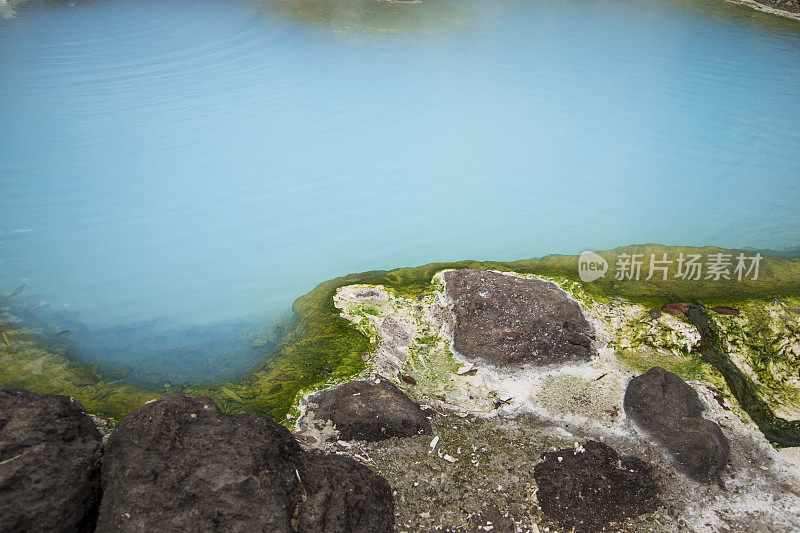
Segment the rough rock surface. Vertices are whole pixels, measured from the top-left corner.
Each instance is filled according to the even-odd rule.
[[[695,326],[668,313],[654,320],[648,315],[648,309],[624,300],[596,301],[573,284],[558,284],[581,301],[581,309],[598,333],[597,354],[588,361],[549,367],[545,372],[531,364],[507,367],[488,364],[471,365],[471,372],[456,372],[451,352],[453,313],[445,293],[444,271],[433,276],[432,291],[421,296],[400,294],[382,286],[354,285],[339,288],[333,300],[343,317],[376,342],[380,352],[370,355],[371,362],[386,355],[380,349],[387,340],[379,326],[391,315],[413,337],[413,362],[402,370],[418,382],[412,386],[404,385],[398,372],[386,373],[413,400],[429,405],[433,437],[426,435],[370,441],[336,441],[310,433],[306,446],[348,455],[371,466],[389,481],[394,490],[398,531],[450,532],[495,531],[571,531],[542,512],[533,471],[544,453],[560,448],[578,448],[588,440],[601,441],[625,455],[633,455],[652,466],[662,504],[658,509],[605,528],[633,533],[664,532],[756,531],[774,533],[800,532],[800,486],[800,458],[775,450],[751,421],[742,418],[719,375],[704,367],[686,366],[685,350],[695,350],[702,337]],[[719,474],[720,483],[699,483],[677,470],[671,453],[624,415],[623,400],[630,378],[652,367],[652,361],[663,361],[662,367],[689,370],[698,382],[690,383],[701,401],[693,403],[705,418],[720,425],[730,443],[729,465]],[[783,302],[744,304],[740,318],[716,317],[718,326],[732,320],[744,321],[749,313],[767,306],[773,319],[784,329],[787,308],[800,309],[797,298]],[[378,294],[368,304],[354,295],[372,289]],[[513,521],[513,527],[505,527],[503,518]],[[496,505],[500,517],[490,511]],[[298,421],[301,434],[307,429]]]
[[[600,531],[611,522],[620,522],[628,518],[654,511],[658,505],[658,490],[649,465],[636,457],[625,457],[620,460],[616,451],[607,445],[592,440],[585,442],[584,451],[569,448],[543,453],[543,461],[535,466],[534,475],[538,488],[538,501],[544,513],[564,525],[569,531]],[[618,469],[618,461],[622,467]]]
[[[445,272],[446,294],[451,303],[455,318],[454,348],[465,357],[479,357],[492,362],[502,364],[529,362],[542,365],[577,360],[585,360],[590,357],[593,329],[582,313],[578,304],[554,284],[541,280],[525,279],[483,270],[466,269]]]
[[[123,418],[107,443],[103,469],[103,497],[98,522],[98,531],[118,530],[129,531],[392,531],[394,516],[393,500],[388,482],[351,459],[310,454],[303,451],[287,429],[267,418],[248,414],[235,415],[223,413],[211,399],[171,396],[146,405]]]
[[[100,484],[100,460],[102,456],[101,436],[92,420],[84,411],[80,403],[66,396],[33,393],[17,389],[8,388],[0,391],[0,531],[91,531],[95,522]]]
[[[302,532],[377,532],[392,531],[394,520],[394,508],[391,488],[388,483],[367,467],[347,457],[336,455],[307,454],[302,462],[302,476],[307,497],[301,508],[298,530]]]
[[[377,381],[351,381],[340,386],[322,391],[309,397],[308,408],[315,421],[331,421],[338,432],[341,439],[374,441],[392,437],[402,437],[431,433],[430,422],[418,404],[406,396],[397,386],[385,380]]]
[[[729,458],[729,443],[717,424],[700,417],[705,408],[694,389],[675,374],[660,367],[654,367],[645,373],[630,380],[625,393],[624,408],[627,416],[649,433],[670,452],[681,471],[700,481],[712,481],[725,467]]]
[[[800,1],[796,0],[754,0],[755,3],[772,8],[792,13],[800,13]]]

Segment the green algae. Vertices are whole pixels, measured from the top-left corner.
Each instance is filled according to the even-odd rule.
[[[721,404],[726,408],[732,410],[744,423],[751,423],[752,419],[746,410],[742,408],[734,394],[728,386],[724,376],[713,365],[694,355],[688,356],[683,356],[657,350],[650,346],[643,346],[638,349],[620,350],[616,352],[617,359],[632,369],[643,374],[656,365],[676,374],[686,381],[696,381],[706,383],[716,394]]]
[[[21,387],[38,392],[68,394],[80,400],[88,410],[116,418],[152,399],[172,393],[211,397],[228,412],[247,412],[265,415],[291,423],[296,414],[298,394],[351,378],[366,368],[361,354],[375,349],[376,336],[363,333],[342,317],[334,304],[334,296],[339,288],[353,284],[381,285],[399,297],[420,300],[444,289],[434,276],[445,269],[480,268],[544,277],[555,280],[579,301],[598,302],[613,306],[618,299],[652,309],[673,301],[703,301],[736,305],[741,302],[751,306],[768,305],[773,297],[791,298],[800,296],[800,259],[764,256],[759,280],[722,280],[718,281],[670,279],[666,281],[613,280],[614,257],[621,253],[661,254],[733,252],[718,248],[667,247],[649,244],[621,248],[598,253],[613,267],[606,277],[590,283],[579,282],[577,256],[555,255],[542,258],[507,262],[469,260],[346,275],[324,282],[294,302],[294,318],[278,331],[277,348],[271,349],[265,337],[255,336],[253,346],[263,346],[262,364],[241,378],[220,383],[153,389],[98,376],[86,365],[69,359],[67,355],[50,352],[35,337],[6,324],[3,331],[15,345],[14,352],[0,339],[0,385]],[[641,369],[652,362],[678,370],[681,376],[722,385],[718,374],[686,352],[667,357],[661,353],[647,357],[619,350],[618,355],[624,362]],[[435,340],[418,338],[411,351],[422,349]],[[380,310],[368,305],[361,308],[362,314],[374,316]],[[796,361],[782,361],[786,368],[797,372]],[[774,366],[753,364],[760,373]],[[453,365],[443,351],[441,363]],[[419,367],[414,363],[407,369],[417,374]],[[26,345],[20,345],[16,339],[26,335]]]
[[[800,300],[790,299],[786,301],[776,301],[766,305],[745,304],[741,306],[742,314],[734,317],[722,316],[711,317],[724,343],[723,348],[733,357],[735,364],[753,380],[764,395],[765,400],[775,411],[784,411],[790,416],[797,418],[800,414],[800,376],[797,371],[800,366],[800,324],[799,317],[786,309],[800,305]]]
[[[114,421],[147,402],[163,395],[157,391],[145,389],[132,384],[108,378],[100,374],[96,365],[88,365],[72,360],[66,355],[49,349],[39,337],[17,327],[6,323],[0,323],[3,333],[4,342],[0,343],[0,385],[7,387],[14,387],[42,393],[68,395],[78,400],[88,412],[101,415]]]
[[[709,364],[695,357],[676,355],[645,347],[637,350],[633,349],[620,350],[616,352],[617,358],[631,368],[640,372],[645,372],[655,366],[659,366],[678,375],[685,380],[709,382],[719,386],[723,386],[722,376]]]
[[[659,335],[643,335],[641,322],[625,328],[631,338],[637,339],[632,344],[635,348],[620,349],[615,353],[620,360],[638,371],[645,371],[655,365],[661,366],[687,379],[702,381],[710,384],[745,421],[753,420],[762,428],[774,423],[783,424],[788,419],[800,419],[800,325],[787,308],[797,304],[797,299],[767,302],[754,300],[737,303],[740,313],[736,316],[719,315],[709,311],[701,320],[697,317],[687,319],[671,318],[674,322],[685,323],[714,339],[713,350],[700,336],[688,344],[677,342],[675,336],[662,333],[672,329],[661,326]],[[781,437],[771,438],[774,442],[785,445],[790,441]],[[710,308],[722,302],[707,301],[705,307]],[[774,428],[764,433],[771,434],[778,430]]]
[[[789,421],[778,416],[763,397],[759,388],[731,359],[727,351],[725,342],[715,321],[706,314],[702,307],[694,304],[686,314],[701,333],[702,338],[698,350],[703,360],[714,366],[723,376],[729,389],[737,400],[740,406],[746,411],[768,440],[779,446],[800,446],[800,420]]]

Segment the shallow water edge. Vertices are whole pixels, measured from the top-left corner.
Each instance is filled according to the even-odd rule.
[[[778,412],[782,405],[794,405],[796,391],[784,390],[772,374],[778,366],[797,375],[797,361],[787,359],[772,347],[789,341],[780,331],[776,334],[767,309],[771,302],[800,298],[800,258],[764,255],[758,280],[650,280],[617,280],[610,276],[586,283],[578,279],[578,256],[554,255],[543,258],[504,262],[470,260],[352,274],[326,281],[293,303],[294,318],[279,333],[276,349],[264,348],[258,366],[239,378],[212,383],[152,387],[103,376],[102,368],[77,361],[66,351],[59,351],[48,340],[0,319],[0,384],[46,393],[64,394],[76,398],[90,411],[114,420],[153,399],[173,394],[212,397],[226,412],[263,414],[291,425],[299,415],[298,402],[303,394],[351,379],[366,369],[364,355],[377,350],[376,342],[343,318],[333,299],[339,289],[353,284],[378,285],[403,298],[421,300],[435,291],[434,276],[445,269],[477,268],[545,277],[576,288],[573,296],[608,305],[636,305],[647,311],[675,301],[699,302],[708,308],[721,305],[740,307],[751,317],[745,325],[726,326],[725,334],[740,344],[753,344],[757,359],[763,351],[763,360],[747,363],[762,383],[759,389],[766,398],[756,406],[763,411],[765,405]],[[618,359],[634,369],[644,369],[659,363],[687,378],[711,381],[731,400],[735,396],[717,370],[688,346],[670,346],[669,341],[636,331],[637,326],[628,326],[637,340],[630,348],[616,350]],[[598,252],[612,265],[619,254],[687,254],[738,253],[720,248],[671,247],[649,244]],[[797,329],[788,317],[785,327]],[[771,412],[769,419],[786,421]],[[776,403],[771,408],[767,405],[774,396]]]

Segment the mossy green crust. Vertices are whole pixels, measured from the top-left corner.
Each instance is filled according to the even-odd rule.
[[[47,348],[33,336],[9,325],[2,326],[9,343],[0,337],[0,385],[24,387],[35,391],[68,394],[78,399],[91,411],[116,418],[152,398],[175,393],[212,396],[227,411],[259,413],[284,421],[293,408],[298,393],[348,379],[365,368],[361,354],[374,349],[373,342],[342,317],[333,302],[337,289],[354,284],[381,285],[403,297],[418,298],[434,292],[433,276],[442,269],[479,268],[542,276],[570,286],[574,298],[614,307],[616,299],[656,310],[666,303],[677,301],[701,301],[707,304],[766,306],[776,297],[788,298],[800,296],[800,259],[764,256],[758,280],[691,281],[675,279],[653,281],[615,280],[613,270],[616,256],[621,253],[661,254],[733,252],[717,248],[666,247],[658,245],[638,245],[598,253],[612,266],[605,278],[589,283],[578,281],[578,256],[554,255],[543,258],[508,262],[470,260],[348,275],[324,282],[293,303],[294,319],[279,332],[278,350],[264,353],[264,365],[232,382],[155,390],[105,380],[94,372],[94,378],[80,378],[93,374],[93,370]],[[724,386],[724,380],[708,364],[691,357],[688,348],[672,350],[670,363],[659,356],[658,363],[679,370],[684,377],[699,378]],[[766,374],[777,365],[798,374],[797,360],[788,360],[780,350],[769,353],[774,363],[753,365],[753,370],[770,382]],[[630,347],[615,347],[621,360],[644,367],[650,363],[634,343]],[[657,347],[671,340],[666,338],[652,340],[643,344]],[[640,334],[648,337],[643,324]]]
[[[727,385],[742,407],[771,442],[781,446],[800,446],[800,421],[789,421],[775,415],[774,411],[762,397],[757,386],[730,358],[725,347],[725,342],[720,333],[720,329],[700,306],[693,305],[686,315],[701,333],[702,338],[698,350],[701,357],[707,362],[715,367],[725,378]]]
[[[739,306],[742,312],[741,316],[731,317],[709,314],[722,342],[718,349],[729,355],[732,360],[757,387],[764,399],[779,416],[786,418],[800,418],[800,330],[800,299],[796,298],[775,299],[769,303],[744,303]]]

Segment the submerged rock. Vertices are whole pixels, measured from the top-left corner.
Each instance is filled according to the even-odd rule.
[[[322,391],[311,396],[308,401],[308,410],[312,423],[331,421],[338,432],[341,439],[374,441],[394,437],[405,437],[420,434],[430,434],[431,430],[430,422],[418,404],[406,396],[397,386],[385,380],[375,381],[352,381],[338,387]]]
[[[538,488],[537,498],[543,512],[569,529],[581,532],[600,531],[611,522],[620,522],[628,518],[654,511],[658,505],[658,490],[649,465],[634,456],[620,459],[614,449],[602,443],[590,440],[583,445],[583,449],[567,448],[543,454],[543,461],[535,466],[534,475]]]
[[[645,373],[630,380],[625,393],[624,408],[627,416],[649,433],[672,455],[680,470],[699,481],[711,482],[725,467],[729,457],[729,443],[717,424],[701,417],[705,408],[696,391],[678,376],[660,367],[654,367]]]
[[[100,486],[100,460],[102,456],[101,436],[92,420],[85,412],[80,403],[67,396],[34,393],[8,387],[0,391],[0,531],[57,531],[61,532],[92,531],[95,522]]]
[[[531,362],[540,365],[590,359],[593,329],[582,313],[579,305],[553,283],[535,279],[525,279],[483,270],[466,269],[445,272],[446,294],[451,303],[455,319],[454,349],[466,357],[478,357],[500,364]]]
[[[309,454],[303,451],[287,429],[267,418],[248,414],[224,414],[210,398],[191,399],[181,396],[170,396],[144,406],[123,418],[108,441],[103,468],[103,496],[97,530],[147,531],[153,530],[198,531],[392,531],[394,511],[391,489],[386,481],[355,461],[346,458]]]

